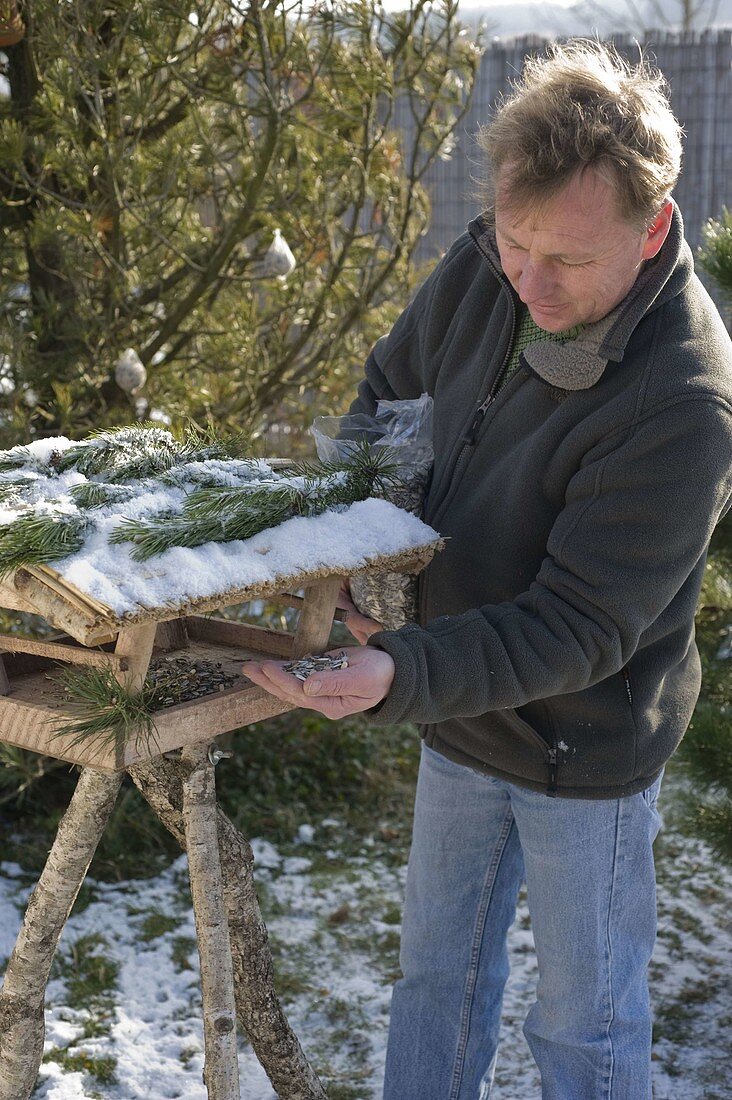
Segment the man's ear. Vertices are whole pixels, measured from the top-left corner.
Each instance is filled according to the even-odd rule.
[[[661,209],[647,229],[647,238],[643,246],[642,259],[646,260],[655,257],[660,250],[668,235],[671,223],[673,211],[673,202],[669,199]]]

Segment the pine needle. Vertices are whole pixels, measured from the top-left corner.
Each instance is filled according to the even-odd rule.
[[[162,705],[161,691],[146,683],[138,693],[131,693],[119,683],[111,669],[95,668],[85,669],[65,668],[59,675],[58,680],[70,698],[72,708],[77,717],[57,727],[51,738],[72,736],[71,748],[83,745],[100,749],[132,742],[135,749],[144,748],[147,752],[153,747],[159,750],[159,743],[152,713]]]
[[[128,501],[134,497],[135,491],[132,487],[99,482],[87,482],[72,486],[69,491],[76,505],[81,509],[90,509]]]
[[[302,479],[302,486],[292,484],[292,478],[235,487],[205,487],[194,491],[187,498],[182,513],[163,513],[146,519],[122,521],[110,536],[110,543],[132,542],[134,546],[131,556],[135,561],[143,561],[177,546],[196,547],[212,541],[223,542],[248,539],[264,530],[272,528],[296,516],[314,516],[336,506],[345,506],[366,498],[392,478],[395,468],[386,450],[375,452],[363,441],[354,441],[353,460],[347,465],[332,463],[301,463],[295,466],[293,476]]]
[[[36,484],[37,479],[32,474],[22,473],[16,477],[11,479],[7,478],[0,479],[0,501],[7,506],[16,500],[22,500],[25,490]]]
[[[27,564],[40,564],[64,557],[80,550],[84,543],[84,531],[88,522],[81,516],[63,514],[37,515],[33,514],[19,518],[9,524],[0,526],[0,579]]]
[[[109,542],[116,544],[127,542],[133,542],[135,549],[130,553],[134,561],[142,561],[177,546],[184,547],[194,547],[212,541],[226,541],[222,524],[219,519],[212,519],[193,524],[179,513],[161,513],[156,517],[146,520],[123,519],[109,536]]]
[[[109,483],[156,476],[179,464],[242,456],[247,453],[247,445],[243,433],[226,438],[217,437],[213,429],[202,430],[192,423],[186,428],[180,440],[171,433],[149,421],[139,426],[127,426],[101,430],[60,454],[56,462],[59,473],[74,468],[85,476],[103,475]]]
[[[246,540],[295,516],[316,516],[331,508],[346,507],[385,489],[394,480],[396,467],[389,449],[373,449],[364,440],[354,440],[348,462],[315,462],[294,464],[287,477],[275,472],[263,481],[261,461],[241,458],[247,447],[243,435],[219,439],[212,429],[203,430],[191,423],[180,439],[152,424],[103,430],[51,458],[51,465],[59,474],[73,469],[91,480],[67,489],[76,506],[85,512],[107,505],[123,503],[135,497],[144,487],[157,488],[161,482],[187,489],[194,485],[181,511],[166,511],[136,519],[123,518],[109,537],[111,544],[133,543],[132,558],[141,562],[176,546],[192,548],[211,542]],[[22,516],[0,530],[0,576],[26,564],[52,561],[82,549],[87,528],[95,523],[91,516],[60,514]],[[223,461],[244,469],[209,469],[205,464]],[[231,477],[247,478],[251,470],[251,482],[232,486]],[[23,474],[13,479],[9,494],[17,493]],[[24,456],[17,452],[1,452],[17,463]],[[119,484],[135,480],[137,485]]]
[[[211,459],[235,459],[248,457],[250,449],[248,438],[242,433],[238,433],[225,437],[218,436],[213,427],[202,429],[191,421],[184,430],[180,455],[180,460],[185,462],[204,461]]]
[[[349,461],[327,462],[294,462],[291,472],[293,476],[320,477],[338,473],[346,473],[353,500],[366,499],[375,492],[387,493],[388,486],[398,481],[396,456],[392,448],[384,447],[374,448],[365,440],[360,439],[351,441],[343,441],[349,444]]]
[[[43,468],[45,469],[45,464],[40,463],[36,455],[29,448],[21,446],[0,451],[0,472],[8,472],[25,468],[37,470]]]

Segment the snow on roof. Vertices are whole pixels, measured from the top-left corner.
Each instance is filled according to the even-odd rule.
[[[144,562],[134,562],[126,545],[110,545],[101,531],[88,540],[83,550],[54,564],[54,568],[73,585],[111,608],[119,616],[145,609],[183,604],[254,585],[268,588],[280,577],[287,580],[303,573],[342,572],[345,576],[384,556],[395,555],[434,544],[438,535],[418,518],[385,501],[371,497],[340,512],[330,511],[311,517],[296,517],[243,541],[205,544],[195,548],[176,547]]]
[[[117,483],[134,486],[135,496],[129,500],[106,504],[87,513],[91,518],[81,550],[49,563],[54,571],[81,592],[107,606],[119,619],[156,609],[178,607],[252,586],[276,592],[278,577],[289,583],[300,574],[353,573],[385,557],[436,548],[440,537],[420,519],[381,499],[371,498],[311,516],[297,516],[244,540],[206,543],[193,548],[177,546],[140,562],[132,558],[133,543],[111,543],[108,538],[124,519],[148,518],[158,513],[179,511],[202,469],[215,474],[221,487],[248,484],[292,484],[302,480],[274,470],[265,460],[211,459],[205,463],[191,462],[174,484],[163,484],[149,478]],[[27,513],[30,505],[35,514],[71,515],[80,513],[70,489],[96,477],[87,478],[74,468],[60,474],[44,467],[55,452],[64,452],[73,443],[62,437],[30,444],[25,450],[33,456],[22,470],[0,473],[0,484],[20,475],[24,486],[20,503],[17,496],[0,497],[0,527]]]

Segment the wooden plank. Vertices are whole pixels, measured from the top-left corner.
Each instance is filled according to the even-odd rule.
[[[22,597],[28,600],[36,613],[41,615],[50,623],[68,632],[75,640],[85,644],[95,644],[101,637],[108,637],[113,624],[98,622],[91,614],[83,613],[68,603],[45,584],[22,568],[16,572],[13,579],[14,585]]]
[[[118,671],[125,671],[128,667],[128,659],[115,654],[81,647],[74,645],[67,645],[43,640],[22,638],[16,635],[0,634],[0,652],[27,653],[48,657],[50,659],[89,667],[112,668]]]
[[[295,658],[308,654],[322,652],[328,645],[337,599],[341,584],[341,577],[337,575],[328,577],[306,588],[304,600],[293,642],[292,656]]]
[[[301,610],[304,605],[304,597],[287,592],[267,597],[272,603],[279,604]],[[349,613],[346,609],[336,608],[333,617],[334,620],[346,623]]]
[[[72,763],[91,766],[99,770],[111,773],[164,752],[198,742],[205,736],[214,736],[292,710],[292,706],[277,699],[243,677],[229,689],[162,709],[154,717],[157,732],[154,743],[135,745],[134,740],[125,745],[73,745],[74,735],[55,735],[57,727],[76,716],[72,703],[64,696],[58,683],[40,671],[23,678],[22,686],[11,696],[0,698],[0,741]]]
[[[56,725],[63,714],[55,699],[52,706],[48,706],[45,697],[51,692],[44,692],[42,673],[39,679],[37,698],[32,702],[11,696],[0,698],[0,741],[76,764],[90,764],[96,769],[110,773],[120,770],[114,746],[108,746],[93,748],[88,745],[72,746],[74,737],[70,735],[54,737]],[[71,718],[72,714],[68,710],[64,717]]]
[[[137,692],[142,688],[150,661],[158,624],[154,621],[125,627],[120,631],[115,648],[115,656],[126,661],[127,667],[119,672],[117,679],[129,692]]]
[[[199,616],[191,616],[186,619],[190,636],[197,639],[223,643],[227,645],[248,647],[261,653],[284,657],[292,656],[293,633],[279,632],[250,624],[245,624],[219,618]]]
[[[153,756],[201,741],[206,736],[213,737],[294,709],[292,705],[276,698],[257,686],[243,680],[242,684],[236,685],[224,691],[195,700],[191,700],[159,712],[155,715],[156,744],[149,753],[144,746],[136,747],[131,743],[124,748],[123,767],[148,759]]]
[[[182,617],[164,622],[158,622],[154,648],[166,651],[184,649],[188,646],[188,636],[186,622]]]
[[[126,690],[134,694],[141,690],[148,670],[158,626],[155,620],[138,625],[125,627],[120,631],[115,648],[115,654],[128,661],[128,670],[117,672],[117,680]],[[115,746],[115,759],[118,767],[124,766],[125,743],[119,737]]]
[[[86,765],[110,773],[165,752],[198,742],[205,736],[213,736],[292,710],[292,706],[279,700],[242,678],[241,683],[229,689],[158,711],[155,717],[156,741],[148,747],[142,744],[135,746],[134,740],[122,747],[108,746],[73,745],[73,735],[54,736],[59,721],[73,716],[68,702],[63,710],[56,699],[35,702],[9,697],[0,699],[0,741],[77,764]]]
[[[64,599],[84,613],[88,611],[92,616],[105,618],[113,615],[111,609],[106,605],[90,595],[80,590],[50,566],[46,564],[34,566],[30,565],[24,567],[27,572],[45,584]]]
[[[304,587],[312,587],[328,579],[345,575],[342,567],[302,572],[295,576],[281,576],[267,582],[254,583],[240,588],[233,588],[210,596],[187,600],[174,607],[149,608],[117,618],[97,619],[87,624],[83,633],[74,633],[75,637],[84,644],[96,644],[103,633],[137,623],[153,621],[163,622],[178,618],[217,612],[226,607],[257,599],[276,599],[281,592]],[[399,553],[381,556],[353,573],[376,570],[417,572],[429,562],[436,551],[444,545],[443,540],[437,538],[431,543]]]
[[[10,584],[4,582],[0,582],[0,608],[19,611],[29,613],[37,613],[36,609],[28,600],[23,598]]]

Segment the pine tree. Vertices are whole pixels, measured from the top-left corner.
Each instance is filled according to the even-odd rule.
[[[699,831],[724,858],[732,862],[732,513],[718,525],[712,540],[697,619],[697,636],[703,663],[703,681],[702,694],[689,729],[682,743],[681,754],[687,763],[695,784],[695,798],[689,809],[689,816]],[[725,208],[719,220],[710,220],[705,227],[699,259],[705,270],[715,278],[732,306],[732,214]]]
[[[0,306],[7,322],[0,333],[0,447],[55,433],[77,436],[89,429],[125,423],[159,405],[176,421],[185,414],[225,429],[258,430],[276,415],[312,420],[302,395],[309,390],[325,412],[353,387],[348,372],[361,365],[370,346],[390,326],[422,272],[413,271],[412,255],[429,219],[429,203],[421,178],[434,157],[448,156],[452,134],[466,111],[480,52],[458,27],[454,0],[387,13],[372,0],[327,0],[310,6],[215,0],[171,0],[163,6],[142,0],[26,0],[18,6],[25,35],[3,53],[6,79],[0,75]],[[419,118],[413,146],[396,128],[396,108]]]

